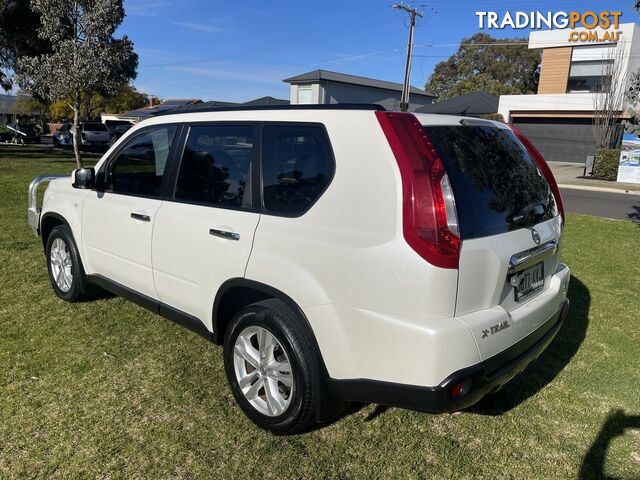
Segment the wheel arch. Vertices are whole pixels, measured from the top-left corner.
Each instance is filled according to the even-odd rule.
[[[56,226],[61,225],[66,225],[71,231],[73,236],[73,231],[68,221],[61,215],[57,213],[53,212],[46,212],[42,217],[40,221],[40,233],[44,249],[46,246],[47,240],[50,233]]]
[[[234,313],[244,306],[267,299],[274,298],[281,301],[302,319],[313,339],[315,348],[319,351],[316,339],[310,324],[302,309],[293,299],[283,292],[271,286],[255,281],[240,277],[227,280],[222,284],[217,293],[213,304],[212,321],[212,337],[215,344],[223,344],[226,328]]]

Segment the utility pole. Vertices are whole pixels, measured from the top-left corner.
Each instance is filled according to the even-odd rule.
[[[394,4],[393,7],[407,12],[410,16],[410,24],[409,37],[407,49],[407,55],[403,88],[401,96],[400,107],[402,112],[406,112],[409,106],[410,86],[411,59],[413,44],[414,33],[416,17],[422,18],[424,16],[416,10],[402,4]]]

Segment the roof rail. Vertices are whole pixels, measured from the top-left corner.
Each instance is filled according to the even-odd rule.
[[[168,115],[192,113],[220,112],[227,111],[249,111],[292,110],[359,110],[386,111],[384,107],[378,104],[362,104],[341,103],[337,104],[305,104],[283,105],[247,106],[246,105],[219,107],[210,107],[198,108],[198,104],[155,113],[152,117]]]

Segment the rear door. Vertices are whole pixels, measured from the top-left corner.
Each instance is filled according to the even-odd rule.
[[[255,204],[251,180],[257,161],[258,142],[257,127],[250,124],[192,124],[187,132],[173,196],[163,204],[157,213],[152,246],[155,284],[160,300],[164,303],[196,317],[209,325],[215,294],[223,283],[230,278],[243,277],[253,242],[254,235],[260,216]]]
[[[493,122],[471,121],[446,125],[427,126],[426,130],[444,163],[454,193],[462,243],[459,265],[459,286],[456,307],[456,317],[472,318],[470,327],[482,338],[487,328],[511,320],[511,314],[535,301],[547,290],[558,265],[561,225],[553,195],[546,180],[527,151],[508,127]],[[558,305],[540,301],[535,305],[540,311],[535,320],[499,336],[503,340],[511,338],[515,340],[526,335],[555,313]],[[486,340],[480,346],[491,351],[496,347]],[[484,314],[464,316],[484,309]]]

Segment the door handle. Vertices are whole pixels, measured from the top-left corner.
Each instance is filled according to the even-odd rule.
[[[151,219],[150,216],[145,214],[132,212],[130,215],[131,217],[132,218],[136,220],[146,222],[150,222]]]
[[[240,239],[240,234],[235,232],[228,231],[216,229],[210,229],[209,232],[211,235],[230,240],[236,240],[236,241]]]

